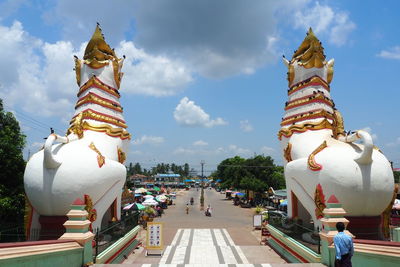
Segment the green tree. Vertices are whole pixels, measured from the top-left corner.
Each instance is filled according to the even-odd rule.
[[[4,111],[2,101],[0,98],[0,217],[1,227],[6,227],[9,225],[20,225],[23,223],[24,209],[24,193],[23,176],[26,162],[25,164],[22,151],[25,145],[25,136],[21,133],[19,124],[12,113]]]
[[[394,176],[394,179],[395,183],[400,183],[400,172],[399,171],[395,171],[393,172]]]

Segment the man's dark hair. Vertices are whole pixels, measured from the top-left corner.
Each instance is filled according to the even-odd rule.
[[[345,226],[343,222],[339,222],[337,223],[336,224],[336,228],[338,231],[339,232],[343,232],[345,228]]]

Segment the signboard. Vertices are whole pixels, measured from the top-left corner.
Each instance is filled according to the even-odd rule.
[[[253,227],[258,228],[260,228],[262,224],[262,215],[258,214],[260,215],[254,215],[253,218]]]
[[[146,247],[147,251],[147,255],[152,254],[152,255],[157,254],[161,255],[162,254],[163,246],[163,223],[161,222],[148,222],[147,225]]]

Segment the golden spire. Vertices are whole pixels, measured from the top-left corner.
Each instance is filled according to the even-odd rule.
[[[315,67],[318,68],[322,68],[326,63],[325,59],[324,50],[321,43],[315,35],[310,27],[309,32],[308,30],[307,35],[302,43],[298,49],[294,53],[292,58],[291,63],[298,62],[298,64],[302,66],[307,69]]]
[[[89,66],[93,68],[99,68],[104,66],[108,64],[108,59],[113,59],[117,60],[115,53],[106,42],[98,23],[91,39],[86,47],[84,55],[84,59]]]

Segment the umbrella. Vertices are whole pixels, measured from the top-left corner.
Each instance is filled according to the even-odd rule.
[[[145,193],[148,195],[152,195],[152,193],[150,192]]]
[[[153,190],[158,191],[160,191],[160,188],[158,187],[154,187]]]
[[[145,205],[144,207],[143,205],[139,203],[135,203],[137,208],[139,209],[137,210],[144,210],[145,209]]]
[[[135,189],[135,193],[140,194],[148,192],[147,191],[147,189],[146,189],[142,187],[143,188],[140,188],[136,190]]]
[[[237,196],[241,197],[245,196],[245,194],[241,192],[237,192],[236,195]]]
[[[129,204],[125,206],[124,206],[123,210],[128,210],[132,208],[135,204],[136,203],[132,203],[130,204]]]
[[[287,206],[287,200],[283,200],[282,202],[281,200],[280,206]]]
[[[158,196],[157,195],[156,200],[157,200],[161,202],[165,202],[167,198],[166,196],[162,195]]]
[[[147,200],[148,199],[152,199],[155,197],[151,195],[146,195],[143,197]]]
[[[147,206],[154,206],[158,205],[158,202],[153,199],[149,199],[145,200],[142,204],[142,205]]]
[[[227,190],[224,192],[228,193],[232,193],[232,191],[231,190]]]

